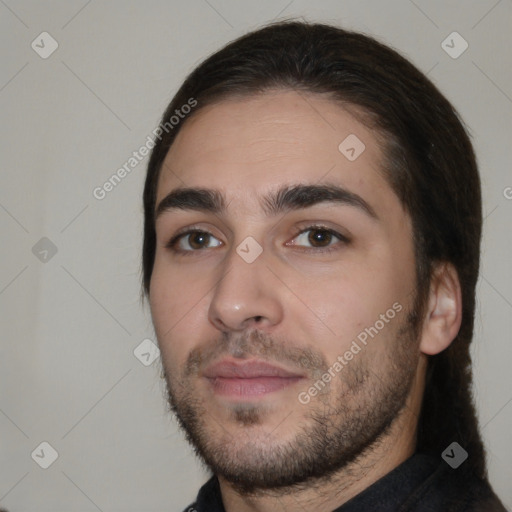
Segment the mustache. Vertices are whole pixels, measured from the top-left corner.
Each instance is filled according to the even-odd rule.
[[[230,356],[237,359],[246,359],[253,357],[269,362],[281,363],[289,367],[295,367],[310,373],[324,373],[328,368],[327,362],[321,353],[311,348],[292,347],[282,339],[278,340],[259,330],[252,330],[241,333],[222,332],[219,338],[191,350],[184,368],[184,376],[189,377],[197,374],[205,367],[214,361],[223,357]]]

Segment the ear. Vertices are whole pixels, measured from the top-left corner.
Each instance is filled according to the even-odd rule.
[[[428,304],[423,325],[420,346],[420,351],[428,355],[434,355],[446,349],[454,339],[459,331],[462,319],[462,300],[460,283],[457,272],[452,264],[444,262],[438,265],[434,271],[431,280]]]

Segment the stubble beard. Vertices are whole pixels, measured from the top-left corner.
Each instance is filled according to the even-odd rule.
[[[279,411],[260,404],[233,404],[229,410],[229,424],[225,427],[209,411],[203,399],[196,394],[194,384],[199,367],[219,354],[230,354],[237,357],[259,356],[271,361],[285,361],[319,376],[325,373],[329,366],[321,355],[310,350],[283,350],[281,346],[257,330],[236,340],[227,336],[217,342],[214,349],[192,351],[182,375],[175,379],[163,368],[169,406],[196,453],[213,473],[224,478],[242,495],[257,495],[263,492],[274,491],[283,494],[327,482],[342,470],[349,470],[350,464],[383,441],[400,413],[404,408],[415,376],[418,359],[415,328],[409,316],[395,332],[395,339],[387,353],[386,369],[383,373],[381,361],[372,362],[365,354],[366,346],[333,379],[327,391],[304,406],[297,400],[297,411],[303,410],[300,425],[294,426],[294,436],[284,441],[279,438],[280,426],[288,420],[283,412],[282,419],[272,420],[273,428],[264,428],[267,418],[279,415]]]

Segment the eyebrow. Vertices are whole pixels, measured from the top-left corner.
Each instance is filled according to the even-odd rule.
[[[340,186],[331,184],[321,185],[311,185],[299,184],[284,186],[260,199],[260,204],[266,216],[273,216],[295,210],[306,208],[323,203],[334,203],[351,206],[357,208],[374,220],[379,219],[374,209],[360,196]],[[155,220],[165,213],[175,210],[190,210],[222,214],[227,210],[225,196],[219,190],[204,188],[180,187],[172,191],[159,202],[155,212]]]

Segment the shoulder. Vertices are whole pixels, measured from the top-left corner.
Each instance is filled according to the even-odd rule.
[[[507,512],[503,504],[493,490],[487,479],[482,479],[477,476],[459,469],[453,469],[442,461],[430,476],[401,511],[406,512],[430,512],[442,510],[446,512]]]
[[[218,480],[214,475],[200,488],[196,501],[183,510],[183,512],[225,512],[222,501]]]

